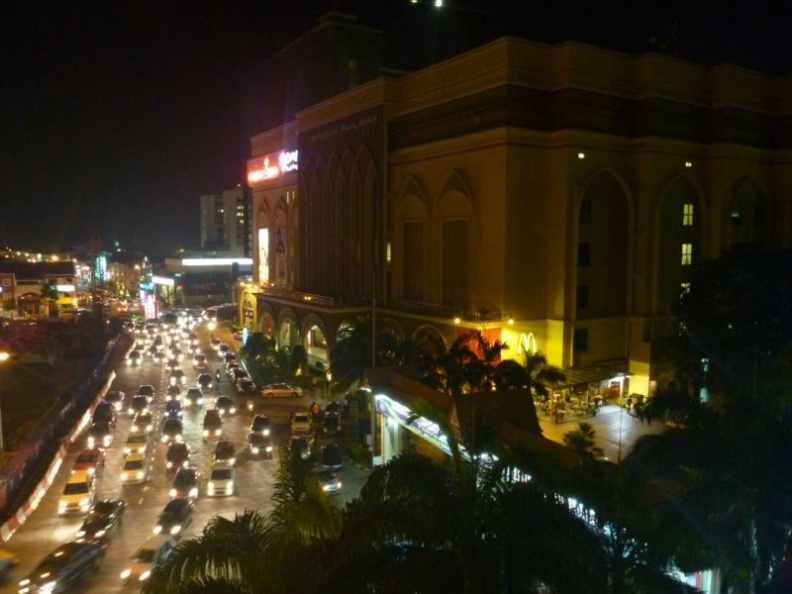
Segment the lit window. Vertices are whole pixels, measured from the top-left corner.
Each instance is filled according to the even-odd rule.
[[[682,252],[681,265],[691,265],[692,261],[692,244],[688,243],[684,243],[682,246]]]
[[[693,226],[693,221],[694,205],[689,203],[683,204],[683,226]]]
[[[690,282],[682,282],[681,285],[681,292],[683,295],[689,293],[691,289],[691,285]]]

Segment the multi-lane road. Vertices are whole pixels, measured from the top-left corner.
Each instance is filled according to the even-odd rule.
[[[122,390],[130,398],[141,384],[153,384],[157,389],[157,396],[151,406],[154,416],[154,428],[149,440],[148,479],[141,485],[122,485],[121,474],[124,460],[123,447],[131,426],[131,416],[124,411],[119,414],[112,444],[107,448],[105,467],[98,476],[97,499],[124,499],[127,504],[123,525],[112,540],[98,571],[80,582],[76,591],[88,593],[101,593],[137,591],[137,584],[126,584],[119,578],[122,570],[139,545],[150,535],[160,512],[168,501],[173,474],[165,469],[166,446],[160,442],[168,375],[166,367],[145,357],[140,367],[119,366],[111,390]],[[245,410],[244,398],[236,397],[239,412],[223,420],[223,438],[234,441],[239,453],[236,465],[236,493],[228,497],[207,497],[205,484],[214,451],[214,442],[205,441],[202,436],[202,423],[205,409],[212,408],[215,395],[235,393],[224,372],[220,388],[208,390],[203,409],[187,409],[184,415],[184,436],[191,449],[191,464],[199,467],[203,474],[200,494],[196,502],[192,523],[181,538],[187,538],[199,534],[212,517],[219,515],[231,518],[236,513],[253,507],[265,515],[272,509],[271,497],[278,465],[278,450],[272,460],[253,458],[247,450],[247,434],[252,416]],[[38,507],[6,546],[20,557],[20,562],[0,591],[16,593],[18,582],[34,569],[39,561],[58,546],[73,539],[83,520],[84,515],[58,516],[58,502],[79,451],[85,447],[85,439],[78,439],[66,457],[56,479]],[[309,397],[270,399],[260,404],[261,412],[268,414],[275,424],[275,449],[288,438],[291,411],[308,409]],[[354,497],[365,481],[366,473],[351,465],[347,465],[338,472],[345,488],[333,499],[340,505]],[[208,345],[208,331],[197,328],[212,369],[223,368],[223,363]],[[182,365],[187,377],[187,387],[194,387],[199,371],[192,368],[190,356],[186,353]]]

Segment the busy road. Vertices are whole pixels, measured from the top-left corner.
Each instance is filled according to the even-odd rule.
[[[267,414],[273,425],[273,457],[254,456],[247,445],[252,416],[245,406],[247,398],[237,395],[225,370],[225,357],[209,344],[210,332],[203,324],[195,327],[198,346],[206,357],[206,368],[196,369],[188,345],[184,344],[180,368],[185,372],[179,398],[196,385],[199,374],[221,372],[220,381],[204,389],[203,406],[184,406],[182,435],[190,450],[189,465],[197,468],[200,476],[191,522],[176,538],[198,535],[214,515],[231,516],[252,507],[265,515],[272,509],[271,497],[282,447],[289,438],[291,413],[308,410],[310,399],[307,395],[265,399],[254,393],[258,413]],[[166,468],[167,443],[163,443],[162,429],[166,414],[166,396],[172,373],[167,364],[168,356],[152,358],[151,335],[137,342],[142,356],[132,364],[121,364],[110,391],[122,391],[126,396],[111,433],[112,440],[104,450],[104,464],[95,471],[95,500],[120,499],[126,503],[122,524],[107,539],[108,544],[95,572],[82,577],[74,590],[88,593],[138,591],[140,584],[135,580],[123,581],[121,574],[140,545],[151,535],[160,513],[168,502],[175,472]],[[18,555],[20,562],[2,588],[2,592],[18,592],[20,580],[29,574],[44,557],[59,546],[74,539],[85,518],[84,509],[71,513],[59,513],[60,500],[79,455],[88,445],[86,435],[76,441],[66,457],[51,487],[35,511],[6,546]],[[230,396],[237,410],[222,415],[222,440],[230,440],[236,448],[235,476],[232,495],[208,496],[208,480],[217,440],[203,437],[203,420],[207,410],[214,409],[216,397],[221,395]],[[132,480],[124,466],[128,458],[124,451],[133,420],[129,410],[132,399],[142,385],[153,385],[155,393],[149,405],[152,429],[145,440],[144,465],[139,484]],[[337,474],[344,487],[333,498],[340,506],[355,496],[365,480],[365,472],[345,463]],[[227,330],[219,336],[227,340],[232,352],[238,344]]]

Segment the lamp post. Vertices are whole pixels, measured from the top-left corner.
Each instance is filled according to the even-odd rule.
[[[0,398],[0,460],[1,462],[4,458],[5,453],[4,448],[4,441],[2,423],[2,401]],[[9,361],[10,357],[10,353],[6,351],[0,351],[0,365],[5,365]]]
[[[213,333],[216,327],[216,322],[214,321],[209,321],[208,326],[208,327],[210,331],[210,341],[214,339],[214,337]]]

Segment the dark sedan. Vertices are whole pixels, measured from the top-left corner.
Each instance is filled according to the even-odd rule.
[[[123,521],[123,517],[126,507],[126,502],[122,500],[107,500],[97,501],[90,509],[86,517],[76,535],[77,540],[88,542],[97,541],[101,541],[107,543],[112,534],[120,527]]]
[[[163,534],[170,535],[175,537],[179,535],[189,526],[192,521],[192,515],[194,508],[194,500],[191,498],[179,498],[169,501],[160,514],[156,524],[153,530],[154,534]]]

